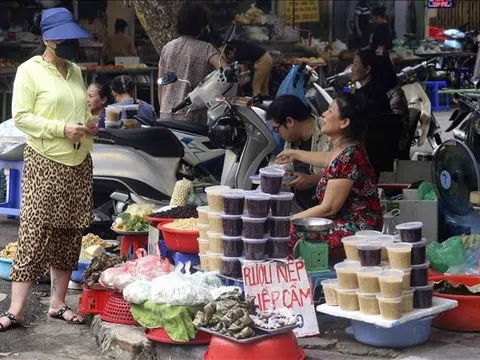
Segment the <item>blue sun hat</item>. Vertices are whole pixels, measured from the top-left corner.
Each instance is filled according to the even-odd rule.
[[[77,24],[71,12],[65,8],[53,8],[43,11],[40,26],[43,39],[48,40],[59,40],[78,39],[91,38],[91,35]]]

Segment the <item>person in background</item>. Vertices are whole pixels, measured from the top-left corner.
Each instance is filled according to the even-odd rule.
[[[296,149],[306,151],[329,151],[331,148],[331,142],[329,137],[322,134],[321,127],[322,120],[313,115],[309,106],[302,102],[302,100],[293,95],[283,95],[276,98],[269,107],[266,114],[266,118],[270,123],[275,132],[286,141],[285,149]],[[321,176],[323,168],[313,166],[304,162],[295,160],[293,163],[293,175],[297,178],[289,184],[294,190],[296,203],[303,210],[318,205],[318,201],[316,197],[316,188]]]
[[[361,87],[355,91],[355,95],[359,97],[364,97],[363,101],[366,102],[368,110],[370,115],[374,115],[390,113],[391,111],[390,103],[386,93],[386,87],[381,66],[381,60],[372,49],[366,49],[358,52],[354,59],[352,69],[352,82],[359,82]]]
[[[179,37],[169,42],[163,47],[159,62],[159,78],[167,72],[174,72],[179,79],[190,81],[191,87],[196,87],[199,82],[215,69],[228,66],[226,62],[220,58],[220,53],[214,46],[198,39],[210,32],[210,15],[206,7],[199,2],[186,1],[181,6],[178,12],[176,27]],[[187,94],[192,90],[189,84],[183,81],[178,81],[165,86],[159,85],[158,90],[158,98],[160,106],[160,120],[184,120],[202,124],[207,124],[207,109],[193,110],[187,113],[186,107],[172,114],[172,108],[182,102]]]
[[[87,104],[89,108],[92,115],[96,115],[99,117],[98,126],[100,128],[105,128],[105,108],[115,102],[115,99],[112,93],[111,87],[107,84],[103,84],[99,82],[92,82],[87,89]]]
[[[269,53],[261,47],[241,41],[232,41],[226,45],[225,56],[228,62],[233,62],[237,61],[241,64],[252,64],[254,67],[253,81],[252,82],[253,96],[258,95],[269,95],[269,84],[271,69],[272,71],[273,61]]]
[[[35,281],[45,278],[50,272],[51,282],[50,305],[48,311],[48,316],[63,320],[70,324],[84,324],[84,319],[67,306],[65,297],[72,272],[78,265],[84,229],[91,224],[93,205],[93,183],[91,150],[93,146],[92,138],[97,132],[97,119],[91,115],[87,107],[86,92],[80,67],[69,60],[75,59],[79,46],[78,39],[91,37],[75,21],[71,12],[64,8],[46,9],[35,21],[40,28],[45,47],[42,55],[32,57],[18,67],[14,82],[12,100],[12,113],[15,126],[27,135],[27,142],[24,153],[24,166],[22,186],[22,201],[18,239],[18,247],[10,274],[12,285],[11,301],[9,310],[0,315],[0,333],[21,324],[24,320],[30,290]]]
[[[357,45],[358,48],[363,48],[368,45],[369,41],[370,29],[370,24],[371,12],[367,2],[363,0],[358,2],[355,8],[354,19],[354,26]]]
[[[135,99],[134,96],[135,87],[136,85],[134,81],[130,76],[126,75],[116,76],[112,82],[111,86],[115,100],[117,105],[138,105],[137,115],[141,117],[145,118],[153,122],[157,121],[157,117],[153,106],[139,99]],[[125,112],[123,112],[122,119],[126,118],[125,117]]]
[[[114,61],[114,57],[119,57],[138,56],[135,48],[134,42],[132,38],[126,34],[126,30],[129,24],[123,19],[116,19],[115,24],[115,35],[111,36],[105,41],[103,50],[102,57],[105,61],[110,62]]]
[[[375,27],[370,40],[370,48],[374,51],[388,51],[392,50],[393,46],[393,37],[391,29],[389,24],[386,18],[386,7],[377,7],[372,9],[372,16]]]
[[[402,133],[399,139],[397,159],[404,160],[410,160],[410,149],[415,133],[416,125],[414,122],[415,117],[410,117],[410,113],[407,99],[403,90],[398,81],[397,75],[393,64],[389,57],[385,56],[381,59],[383,67],[381,67],[385,84],[385,90],[390,103],[391,112],[402,116]]]
[[[341,241],[343,237],[351,235],[360,230],[382,230],[382,214],[376,182],[375,172],[361,143],[364,134],[367,128],[368,116],[365,110],[365,105],[352,94],[346,94],[334,100],[327,111],[323,114],[322,133],[330,138],[333,144],[332,151],[317,152],[289,149],[278,155],[277,162],[283,164],[298,161],[324,169],[318,184],[317,197],[319,204],[293,216],[294,219],[314,217],[333,219],[333,225],[328,234],[318,237],[318,233],[313,233],[306,236],[312,240],[324,240],[329,244],[329,260],[336,261],[344,259],[345,255]],[[291,244],[292,248],[301,234],[293,234]]]

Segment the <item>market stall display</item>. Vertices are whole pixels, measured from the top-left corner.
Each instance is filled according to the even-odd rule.
[[[403,346],[413,346],[428,340],[431,315],[440,313],[457,306],[457,302],[446,302],[433,296],[433,284],[428,284],[428,273],[429,263],[424,257],[426,241],[413,241],[421,237],[422,224],[398,224],[397,229],[403,229],[400,233],[400,243],[395,243],[392,239],[376,233],[363,232],[343,239],[343,244],[348,258],[357,260],[347,260],[334,266],[338,281],[323,281],[322,285],[326,296],[327,303],[319,306],[316,310],[332,315],[352,319],[352,325],[356,328],[354,335],[358,341],[379,346],[398,346],[392,337],[389,343],[383,333],[375,340],[371,334],[374,328],[367,324],[372,324],[381,328],[392,328],[399,326],[409,329],[425,322],[429,325],[421,326],[422,336],[412,339],[400,341]],[[382,260],[381,252],[384,247],[388,253],[387,260]],[[375,251],[375,256],[363,252],[366,251]],[[412,266],[412,259],[421,264]],[[412,241],[417,245],[413,254]],[[362,266],[369,264],[378,266]],[[398,330],[390,330],[391,334]]]

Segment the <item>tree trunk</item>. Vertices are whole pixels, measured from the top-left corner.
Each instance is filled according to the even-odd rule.
[[[176,32],[175,28],[176,20],[176,12],[179,5],[184,1],[180,0],[131,0],[137,16],[145,31],[149,37],[159,56],[164,45],[176,37]]]

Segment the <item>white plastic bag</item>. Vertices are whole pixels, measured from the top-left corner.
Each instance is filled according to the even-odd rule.
[[[137,304],[141,304],[148,300],[150,293],[151,285],[150,281],[141,280],[137,280],[127,286],[123,290],[123,295],[126,300],[131,303]]]
[[[221,282],[218,277],[211,273],[204,273],[198,272],[194,274],[188,274],[188,263],[187,266],[187,273],[183,275],[180,271],[183,267],[177,267],[176,271],[167,275],[161,276],[153,280],[151,284],[151,288],[149,300],[155,303],[161,303],[171,305],[179,305],[192,306],[205,304],[213,300],[211,290],[221,286]]]

